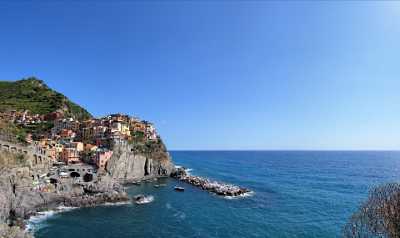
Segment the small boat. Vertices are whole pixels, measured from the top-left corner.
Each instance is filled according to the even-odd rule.
[[[175,185],[174,190],[183,192],[185,189],[184,188],[179,186],[176,186]]]
[[[159,188],[161,186],[157,184],[153,186],[156,188]]]

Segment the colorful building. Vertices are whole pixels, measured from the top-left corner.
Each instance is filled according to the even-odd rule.
[[[80,161],[80,155],[79,151],[75,148],[64,148],[61,154],[61,160],[65,162],[66,164],[70,164],[79,163]]]
[[[111,157],[113,153],[113,151],[109,150],[102,149],[98,149],[96,152],[95,159],[94,157],[94,162],[100,171],[101,170],[105,170],[107,163]]]

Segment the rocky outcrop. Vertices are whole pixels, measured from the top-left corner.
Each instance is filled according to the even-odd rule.
[[[127,183],[139,180],[150,178],[168,176],[173,172],[174,166],[164,144],[160,141],[144,145],[134,145],[124,142],[115,142],[113,148],[113,155],[108,162],[106,169],[109,174],[114,178]]]
[[[0,237],[3,238],[32,238],[32,234],[31,236],[30,234],[25,232],[24,230],[17,226],[9,226],[5,224],[0,224]]]
[[[12,183],[10,179],[12,178],[8,177],[5,177],[1,176],[0,179],[0,223],[3,222],[7,221],[8,217],[9,219],[10,212],[12,208],[12,202],[15,198],[15,194],[13,192],[13,188]]]
[[[195,176],[188,174],[185,168],[182,167],[175,170],[171,175],[171,177],[179,179],[179,180],[200,188],[202,189],[221,196],[233,197],[245,195],[247,193],[251,192],[249,189],[230,184],[213,181],[199,176]]]
[[[0,237],[26,237],[23,231],[19,232],[18,227],[23,228],[24,224],[24,220],[40,211],[57,208],[59,206],[81,207],[88,206],[92,206],[109,202],[129,201],[129,198],[123,187],[109,176],[102,176],[97,182],[81,184],[74,183],[72,179],[67,179],[59,183],[57,187],[52,192],[46,192],[35,190],[32,181],[32,174],[36,173],[33,168],[25,167],[20,168],[15,168],[1,169],[0,174]]]
[[[129,197],[122,186],[120,182],[125,182],[127,183],[143,179],[168,176],[174,171],[174,166],[166,149],[163,143],[160,141],[138,145],[133,145],[126,142],[114,143],[113,148],[113,155],[108,164],[106,170],[107,173],[102,175],[95,181],[87,183],[81,183],[76,181],[72,178],[58,180],[56,184],[49,184],[46,191],[37,188],[37,178],[48,172],[48,167],[33,163],[15,163],[19,154],[0,150],[0,156],[3,162],[0,171],[0,237],[22,237],[20,238],[30,237],[30,235],[24,232],[24,220],[41,211],[51,209],[55,209],[60,206],[79,207],[99,205],[108,202],[112,203],[114,202],[129,201]]]

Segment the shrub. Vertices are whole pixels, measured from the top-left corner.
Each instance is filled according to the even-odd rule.
[[[371,190],[367,201],[362,204],[357,212],[353,214],[349,221],[345,226],[343,232],[344,237],[350,238],[373,237],[382,237],[395,238],[400,237],[400,184],[396,183],[390,183]]]

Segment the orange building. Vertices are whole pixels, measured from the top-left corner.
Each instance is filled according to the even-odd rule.
[[[145,133],[146,129],[146,124],[142,122],[136,121],[130,123],[132,124],[130,125],[134,132],[139,131]]]
[[[63,161],[67,164],[79,163],[80,161],[80,156],[79,151],[75,148],[64,148],[61,154],[61,160]]]

